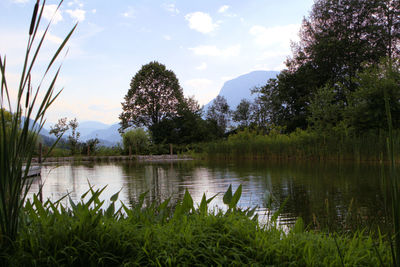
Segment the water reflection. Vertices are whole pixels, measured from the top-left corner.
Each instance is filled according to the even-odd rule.
[[[273,200],[271,205],[272,211],[276,211],[288,199],[282,210],[280,222],[284,224],[292,224],[300,215],[308,226],[315,228],[350,229],[362,225],[381,225],[384,220],[384,206],[381,170],[379,166],[366,165],[269,164],[264,162],[238,163],[210,163],[189,161],[173,163],[157,164],[138,163],[130,162],[125,163],[67,164],[58,166],[48,165],[44,167],[42,177],[44,181],[43,192],[44,199],[58,200],[68,192],[73,200],[79,201],[82,194],[88,190],[89,183],[97,188],[107,187],[101,197],[107,201],[116,192],[121,190],[120,199],[127,204],[135,202],[140,194],[147,191],[147,201],[162,201],[170,197],[173,203],[182,198],[186,189],[190,192],[195,202],[199,204],[204,192],[208,198],[216,194],[220,195],[213,201],[214,207],[224,208],[222,196],[231,183],[234,190],[241,184],[243,185],[242,197],[239,203],[240,207],[258,207],[259,214],[264,214],[268,212],[266,200],[270,195]],[[31,193],[37,192],[40,184],[36,182],[32,186]]]

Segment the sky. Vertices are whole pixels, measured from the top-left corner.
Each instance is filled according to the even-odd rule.
[[[298,42],[298,34],[303,18],[308,16],[314,0],[233,0],[229,1],[211,0],[196,1],[192,0],[161,1],[155,0],[64,0],[58,13],[53,14],[58,1],[47,0],[41,32],[53,16],[52,23],[36,67],[33,71],[33,80],[38,84],[45,64],[72,27],[78,22],[77,28],[67,46],[69,52],[58,62],[62,67],[56,90],[64,89],[47,113],[47,125],[54,124],[61,117],[76,118],[80,121],[94,120],[109,124],[118,122],[118,116],[122,111],[121,105],[128,90],[131,79],[139,71],[142,66],[152,61],[158,61],[176,74],[185,96],[193,96],[202,106],[217,96],[225,81],[256,70],[283,70],[285,58],[291,55],[291,42]],[[7,77],[11,90],[15,90],[22,67],[34,0],[0,0],[0,55],[7,58]]]

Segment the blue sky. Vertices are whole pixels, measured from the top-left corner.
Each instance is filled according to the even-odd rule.
[[[64,2],[59,13],[54,18],[36,73],[39,78],[41,63],[45,62],[75,22],[79,21],[78,27],[68,45],[69,53],[62,62],[63,66],[58,84],[58,89],[65,88],[59,98],[47,114],[48,122],[53,123],[60,117],[76,118],[80,121],[95,120],[110,124],[118,121],[118,116],[121,112],[121,103],[129,87],[130,80],[143,65],[155,60],[165,65],[176,74],[186,96],[194,96],[201,104],[205,104],[217,95],[225,81],[254,70],[281,70],[286,57],[291,54],[290,41],[298,41],[298,33],[303,17],[308,16],[314,0],[238,0],[228,1],[206,0],[199,1],[187,0],[167,1],[133,0],[72,0]],[[10,84],[15,86],[20,70],[32,11],[35,0],[0,0],[0,55],[7,55],[8,69],[7,74]],[[44,22],[53,15],[54,5],[59,2],[48,0]]]

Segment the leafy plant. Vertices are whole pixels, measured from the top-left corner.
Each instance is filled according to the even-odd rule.
[[[29,31],[29,36],[24,58],[25,58],[18,87],[16,88],[17,96],[14,104],[11,94],[11,89],[8,84],[6,77],[6,57],[0,57],[1,89],[0,132],[0,178],[0,243],[12,241],[16,240],[19,226],[19,218],[21,210],[32,181],[26,179],[27,177],[38,134],[44,125],[46,112],[62,91],[55,93],[55,84],[60,71],[60,66],[56,71],[42,97],[40,95],[43,84],[53,66],[75,29],[77,25],[75,25],[62,42],[50,60],[38,85],[33,90],[32,71],[50,26],[51,20],[45,29],[43,35],[39,36],[39,28],[45,6],[45,0],[40,4],[39,0],[35,4]],[[11,123],[5,120],[7,110],[12,114]],[[61,0],[56,10],[58,10],[62,2]]]

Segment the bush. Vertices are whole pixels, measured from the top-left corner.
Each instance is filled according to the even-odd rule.
[[[130,130],[126,132],[122,135],[123,141],[124,149],[126,153],[129,152],[129,148],[130,148],[137,154],[141,154],[146,152],[149,150],[150,142],[150,138],[147,132],[141,128],[135,128],[137,129]]]

